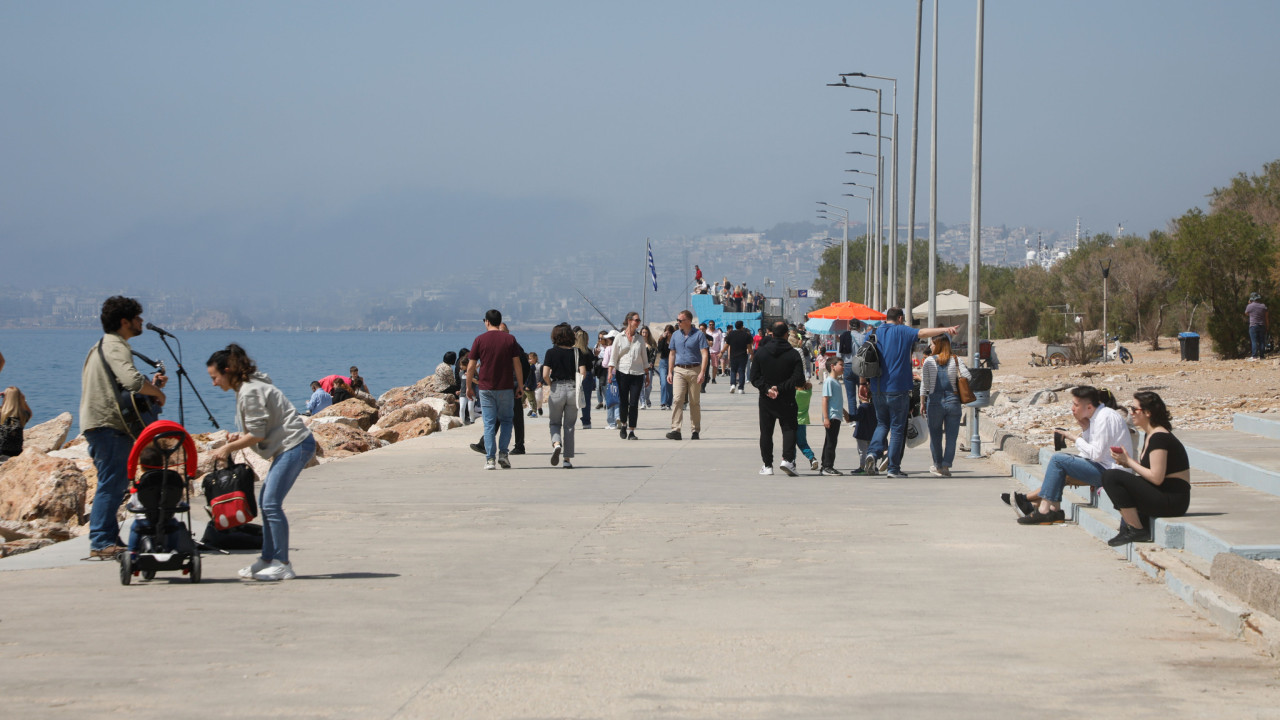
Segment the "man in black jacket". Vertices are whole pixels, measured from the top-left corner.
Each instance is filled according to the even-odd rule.
[[[763,339],[752,360],[750,383],[759,390],[760,445],[763,463],[760,475],[773,475],[773,430],[775,419],[781,428],[783,440],[782,462],[779,467],[786,475],[795,476],[797,409],[795,394],[797,387],[804,383],[803,357],[787,340],[789,329],[785,322],[779,321],[771,328],[771,335]]]

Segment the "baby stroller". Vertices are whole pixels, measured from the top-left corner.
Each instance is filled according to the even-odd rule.
[[[128,550],[119,555],[121,584],[128,585],[137,574],[148,581],[159,571],[180,571],[197,584],[201,578],[200,554],[190,530],[190,482],[197,474],[197,453],[194,441],[181,424],[162,420],[147,426],[132,447],[127,466],[128,477],[135,477],[140,464],[143,471],[133,483],[128,509],[135,514]],[[179,452],[178,466],[183,472],[172,469]]]

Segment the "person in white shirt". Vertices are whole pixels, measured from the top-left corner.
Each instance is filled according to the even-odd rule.
[[[1075,445],[1080,455],[1072,455],[1065,452],[1056,452],[1046,467],[1042,484],[1038,492],[1040,505],[1018,520],[1019,524],[1030,525],[1064,523],[1065,515],[1061,508],[1062,493],[1067,476],[1094,487],[1102,486],[1102,471],[1120,467],[1113,458],[1111,447],[1121,447],[1126,455],[1133,455],[1133,446],[1125,419],[1115,408],[1115,401],[1110,392],[1089,386],[1080,386],[1072,389],[1071,413],[1082,430],[1079,434],[1055,427],[1055,433]],[[1029,499],[1015,495],[1011,504],[1022,514],[1030,503]]]
[[[708,324],[709,329],[707,333],[710,344],[709,350],[711,383],[716,383],[716,378],[722,371],[721,355],[723,348],[723,344],[724,332],[717,327],[714,320],[710,320]]]
[[[644,338],[639,332],[640,318],[639,313],[629,312],[624,320],[623,331],[615,340],[607,361],[610,382],[617,381],[619,398],[617,428],[622,439],[636,440],[635,429],[637,425],[640,394],[644,384],[644,376],[648,370],[647,347]]]

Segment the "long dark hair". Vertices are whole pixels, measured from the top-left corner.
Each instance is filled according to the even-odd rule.
[[[234,386],[238,386],[250,379],[253,374],[257,372],[256,365],[240,345],[232,343],[222,350],[214,352],[207,361],[206,366],[216,368],[218,372],[228,377]]]
[[[1158,427],[1162,427],[1171,432],[1171,416],[1165,403],[1157,393],[1149,391],[1136,392],[1133,396],[1142,410],[1148,414],[1150,425]]]

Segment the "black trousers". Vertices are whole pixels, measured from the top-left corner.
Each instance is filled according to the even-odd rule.
[[[740,391],[744,389],[745,383],[748,358],[744,355],[733,355],[730,359],[730,384],[736,386]]]
[[[768,466],[773,466],[773,434],[775,422],[781,427],[783,441],[782,456],[783,461],[794,463],[796,455],[796,433],[798,410],[793,396],[771,399],[762,394],[759,400],[760,446],[763,463]]]
[[[834,468],[839,432],[841,421],[833,419],[829,421],[829,426],[825,428],[825,438],[822,453],[822,467],[827,468]]]
[[[618,384],[619,394],[619,402],[618,413],[619,423],[624,423],[630,428],[636,428],[638,421],[639,398],[644,384],[644,375],[633,375],[616,371],[615,378]]]
[[[1136,474],[1117,469],[1109,469],[1102,472],[1102,484],[1114,506],[1119,509],[1135,508],[1146,525],[1146,518],[1159,517],[1178,517],[1184,515],[1189,507],[1190,495],[1190,485],[1184,480],[1167,478],[1160,486],[1154,485]]]

